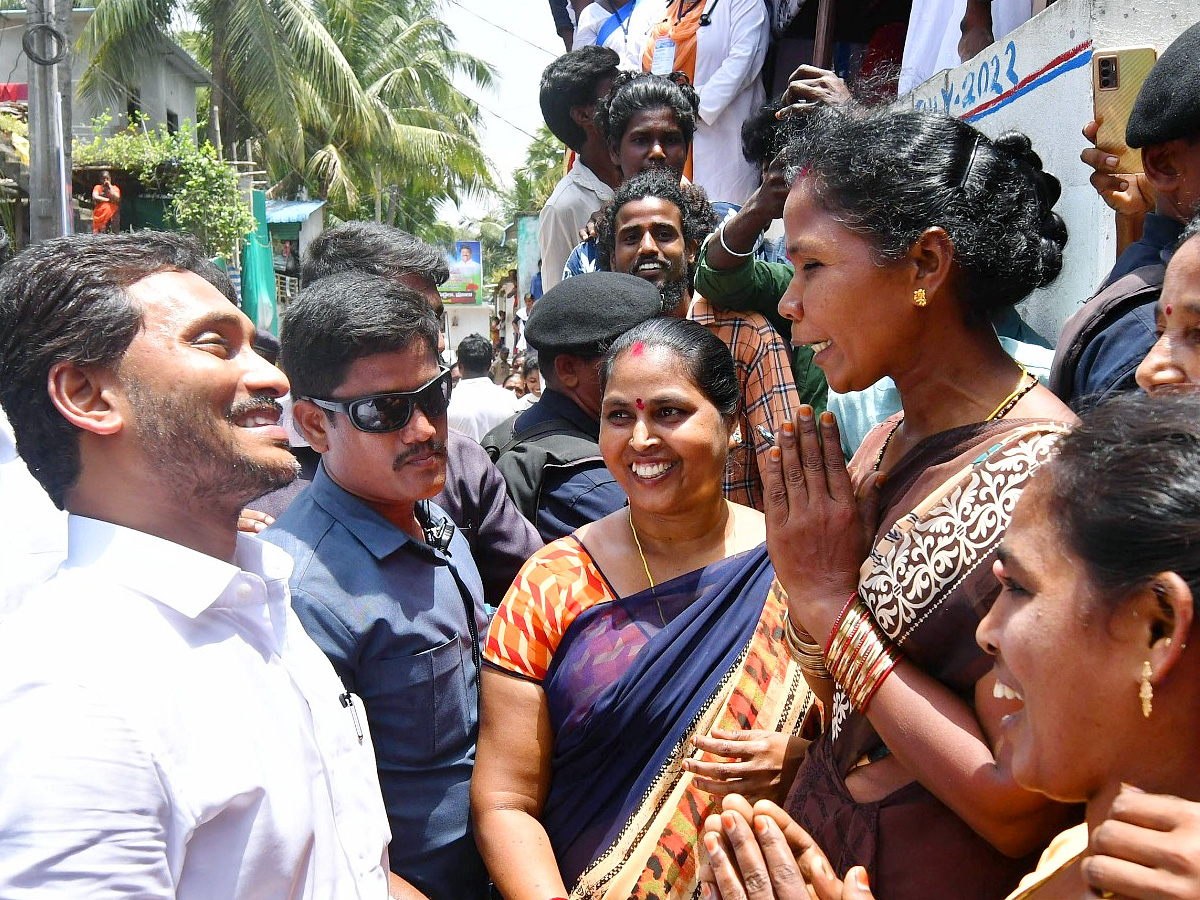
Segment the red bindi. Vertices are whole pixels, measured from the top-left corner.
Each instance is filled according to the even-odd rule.
[[[645,406],[642,398],[636,398],[636,405],[639,410],[644,410]]]
[[[1165,306],[1165,312],[1168,316],[1172,314],[1172,306],[1169,304]]]

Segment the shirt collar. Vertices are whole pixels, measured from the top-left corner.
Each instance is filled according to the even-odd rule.
[[[340,487],[327,473],[322,463],[318,467],[312,483],[308,489],[313,500],[344,527],[378,560],[383,560],[409,542],[418,548],[427,546],[416,541],[407,533],[390,522],[368,506],[363,500]]]
[[[190,618],[194,618],[212,606],[233,606],[264,602],[286,596],[286,583],[292,571],[292,558],[283,550],[249,534],[238,533],[234,565],[168,540],[116,524],[77,515],[69,515],[67,521],[68,549],[64,569],[87,567],[103,578],[146,596]],[[265,584],[266,591],[234,592],[228,590],[238,575],[254,575]]]
[[[599,438],[599,422],[591,417],[568,397],[550,387],[545,387],[538,403],[530,407],[530,412],[540,407],[539,418],[544,419],[555,417],[564,419],[595,440]],[[523,423],[518,423],[519,428],[524,427]]]
[[[1168,262],[1173,254],[1174,247],[1185,227],[1184,223],[1179,222],[1172,218],[1152,211],[1144,217],[1142,241],[1160,249],[1160,256],[1164,263]]]
[[[614,194],[613,189],[603,181],[587,166],[577,158],[572,171],[578,171],[577,182],[580,186],[585,187],[603,199],[610,199]]]

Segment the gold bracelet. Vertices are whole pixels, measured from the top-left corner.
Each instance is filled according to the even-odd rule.
[[[843,690],[856,710],[863,713],[882,683],[894,668],[899,659],[899,654],[881,632],[866,606],[857,597],[844,614],[831,639],[826,666],[832,676]]]
[[[789,612],[785,610],[784,615],[785,644],[790,654],[805,674],[820,679],[829,679],[830,675],[826,667],[824,655],[819,645],[792,623]]]

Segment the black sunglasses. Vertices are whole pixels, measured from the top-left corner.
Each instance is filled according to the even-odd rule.
[[[361,431],[371,433],[386,433],[401,429],[409,422],[416,405],[430,418],[437,418],[446,412],[451,392],[452,381],[449,368],[442,367],[436,377],[415,390],[368,395],[346,401],[331,401],[308,397],[303,398],[326,410],[345,413],[354,427]]]

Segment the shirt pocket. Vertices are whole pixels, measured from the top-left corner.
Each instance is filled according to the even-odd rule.
[[[468,692],[462,641],[455,637],[440,645],[411,656],[378,659],[370,668],[360,687],[367,710],[377,754],[381,764],[422,765],[434,760],[448,761],[470,754],[471,724],[474,720],[473,698]]]

